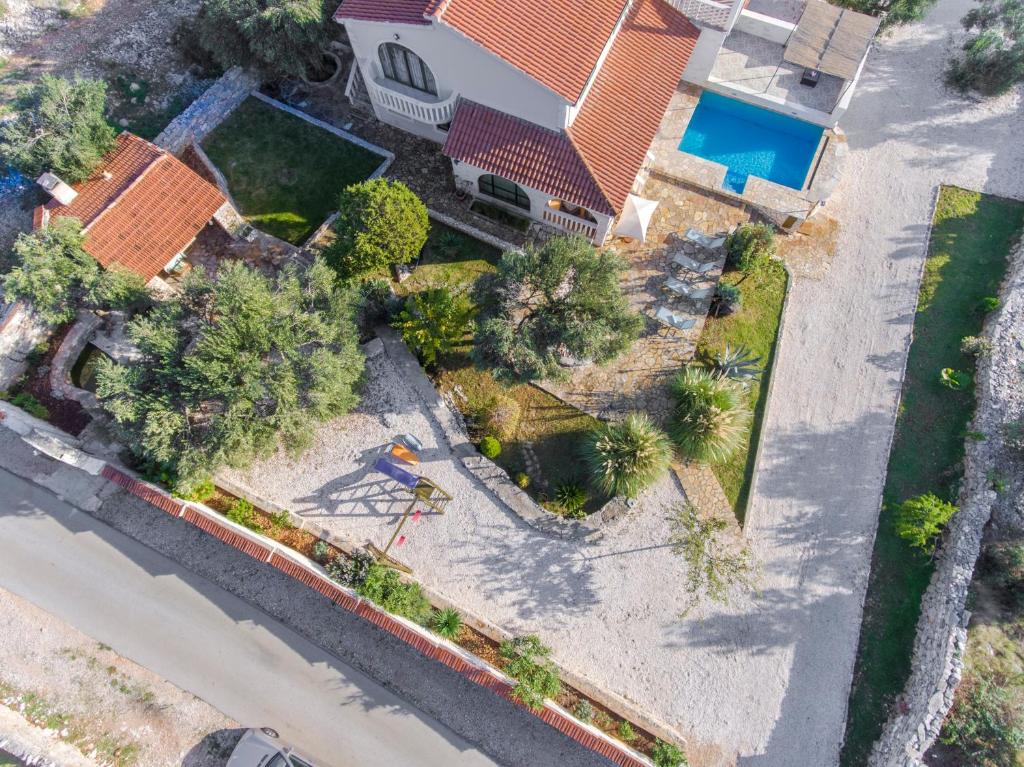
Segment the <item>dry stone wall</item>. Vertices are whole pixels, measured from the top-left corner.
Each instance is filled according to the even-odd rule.
[[[52,327],[38,318],[26,302],[19,301],[9,304],[0,304],[0,391],[6,390],[27,371],[27,357],[36,346],[46,340],[52,331]]]
[[[976,385],[978,403],[972,430],[985,435],[984,439],[970,439],[966,441],[965,475],[960,495],[958,513],[952,518],[936,563],[936,569],[922,603],[914,649],[911,676],[872,754],[869,767],[923,767],[923,756],[936,739],[953,700],[953,694],[961,678],[969,615],[966,603],[972,576],[981,548],[984,531],[1000,495],[1019,502],[1022,481],[1013,475],[1014,459],[1003,442],[1003,425],[1024,417],[1024,338],[1024,246],[1019,245],[1013,256],[1010,274],[1003,286],[1002,308],[991,316],[985,328],[993,346],[991,354],[980,361]],[[998,494],[992,488],[992,474],[1007,478],[1007,489]]]
[[[211,132],[243,101],[259,86],[259,80],[255,75],[238,67],[232,67],[159,134],[153,143],[179,156],[191,142],[200,142]]]

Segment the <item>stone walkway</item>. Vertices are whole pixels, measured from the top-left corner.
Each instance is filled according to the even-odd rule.
[[[642,197],[661,201],[651,222],[646,243],[615,239],[609,245],[627,259],[630,267],[623,286],[632,306],[646,317],[647,323],[641,337],[625,355],[604,365],[592,365],[575,369],[567,381],[541,383],[542,388],[578,408],[602,419],[618,417],[631,410],[645,411],[661,421],[667,416],[669,407],[667,383],[671,376],[692,359],[710,304],[710,297],[695,301],[673,297],[663,290],[666,279],[672,275],[701,288],[714,287],[721,273],[721,263],[705,275],[696,276],[671,265],[671,256],[680,252],[697,261],[707,261],[712,255],[681,237],[691,226],[708,234],[724,234],[736,225],[748,221],[750,217],[744,206],[653,175],[643,187]],[[653,317],[660,306],[665,306],[685,318],[695,320],[692,328],[682,331],[664,325]],[[719,262],[725,255],[718,252]]]

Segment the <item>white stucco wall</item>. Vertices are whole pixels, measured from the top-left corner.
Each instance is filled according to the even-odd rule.
[[[738,17],[734,26],[735,30],[744,32],[778,44],[786,44],[796,25],[785,21],[744,9]]]
[[[567,123],[570,104],[563,98],[454,30],[442,24],[422,25],[387,24],[346,20],[345,25],[356,58],[365,79],[383,80],[377,50],[382,43],[395,42],[413,51],[427,64],[435,77],[439,98],[444,99],[454,91],[463,97],[555,130],[563,130]],[[374,105],[378,118],[395,126],[442,142],[445,134],[419,122]]]
[[[681,78],[688,82],[703,86],[712,72],[718,53],[728,34],[724,31],[704,27],[701,31],[694,49]]]
[[[456,187],[465,190],[480,199],[518,215],[542,222],[550,226],[554,224],[543,220],[543,213],[551,200],[556,199],[551,195],[529,187],[520,185],[530,200],[530,210],[527,211],[486,195],[479,194],[478,179],[488,171],[464,162],[453,162],[453,171]],[[596,220],[597,233],[594,239],[595,243],[602,243],[605,239],[614,218],[595,211],[591,211]]]

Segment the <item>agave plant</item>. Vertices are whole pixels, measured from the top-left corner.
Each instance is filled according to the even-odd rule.
[[[746,381],[757,380],[763,371],[760,364],[761,358],[744,345],[736,346],[726,345],[725,349],[716,353],[711,367],[718,376],[739,381]]]
[[[566,515],[574,518],[583,516],[582,512],[587,500],[586,490],[579,484],[575,482],[570,481],[563,483],[556,488],[555,497],[556,503],[565,511]]]
[[[643,489],[655,481],[667,470],[672,454],[672,446],[668,436],[644,413],[631,413],[618,423],[601,424],[590,433],[583,446],[584,460],[590,470],[593,484],[606,495],[634,497]]]
[[[725,461],[739,449],[749,429],[751,414],[743,387],[736,382],[699,367],[688,367],[674,379],[671,386],[675,404],[669,422],[669,433],[682,455],[693,460],[715,462]]]

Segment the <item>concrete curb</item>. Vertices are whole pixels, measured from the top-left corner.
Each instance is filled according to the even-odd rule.
[[[45,452],[58,460],[100,476],[150,505],[197,528],[256,560],[269,565],[321,594],[343,609],[360,617],[404,642],[427,658],[441,662],[475,684],[484,687],[514,703],[581,745],[623,767],[653,767],[653,763],[643,755],[592,726],[581,722],[553,701],[546,700],[541,710],[533,711],[513,699],[514,681],[495,667],[451,642],[399,616],[391,615],[349,589],[331,580],[320,566],[298,553],[234,523],[202,504],[181,501],[156,486],[135,477],[123,469],[86,455],[54,432],[48,431],[45,436],[52,449]],[[5,403],[0,412],[0,426],[8,427],[35,448],[29,437],[42,432],[31,428],[32,417],[26,415],[20,429],[14,425],[21,420],[21,411]]]

